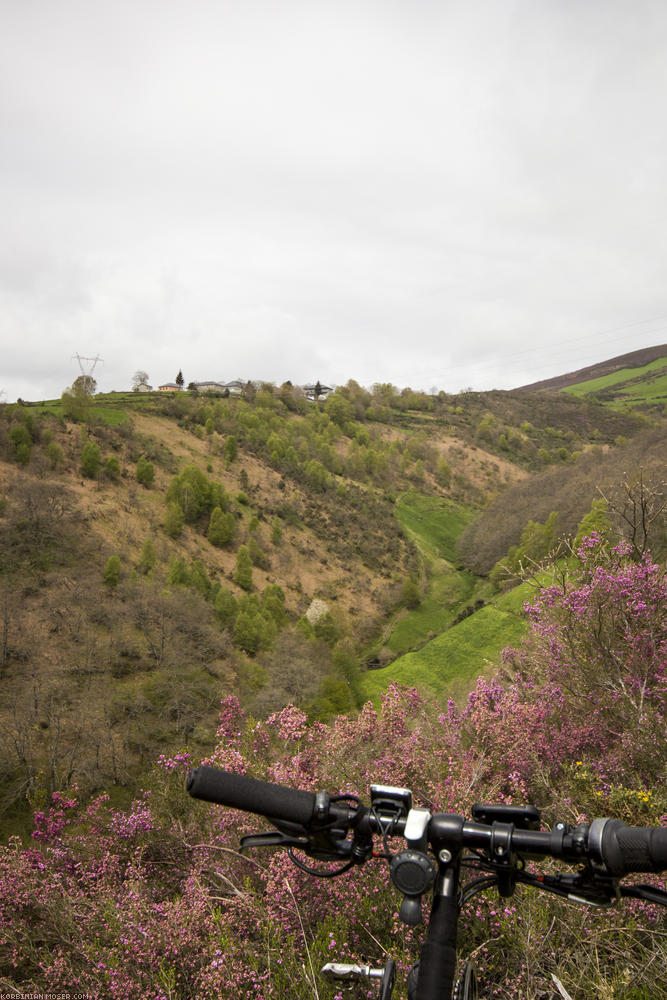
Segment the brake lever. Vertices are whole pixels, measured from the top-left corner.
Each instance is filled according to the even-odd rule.
[[[309,839],[290,836],[276,830],[262,833],[243,836],[240,842],[240,851],[242,852],[248,848],[263,847],[267,848],[272,847],[295,847],[305,851],[309,846]]]
[[[598,876],[586,877],[586,873],[570,874],[563,873],[555,876],[545,875],[531,878],[519,877],[519,881],[526,882],[565,898],[571,902],[599,908],[606,908],[612,906],[620,897],[619,887],[615,880],[603,879]]]

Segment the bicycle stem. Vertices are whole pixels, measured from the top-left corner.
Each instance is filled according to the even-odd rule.
[[[421,949],[415,1000],[450,1000],[454,984],[456,968],[456,953],[459,913],[460,852],[452,853],[448,848],[441,848],[438,852],[438,872],[425,942]]]

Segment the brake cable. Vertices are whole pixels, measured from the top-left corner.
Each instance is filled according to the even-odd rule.
[[[337,877],[352,869],[359,861],[354,857],[338,869],[318,869],[308,865],[295,856],[294,849],[295,845],[291,845],[286,848],[288,856],[293,864],[303,872],[312,876],[322,878],[332,878]],[[351,793],[345,793],[330,797],[329,804],[340,802],[350,802],[354,804],[355,808],[353,815],[349,821],[350,829],[355,830],[363,813],[363,809],[359,797]],[[337,821],[335,818],[317,828],[316,833],[321,834],[336,828]]]

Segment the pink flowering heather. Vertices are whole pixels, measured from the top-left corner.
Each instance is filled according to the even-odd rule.
[[[316,880],[292,867],[284,853],[238,854],[239,836],[267,826],[256,818],[187,798],[183,774],[191,762],[188,750],[159,759],[149,786],[127,810],[113,810],[106,795],[83,803],[75,791],[59,793],[35,816],[32,842],[24,846],[17,837],[0,850],[0,982],[6,991],[55,992],[66,989],[112,1000],[195,1000],[208,996],[241,1000],[306,1000],[369,995],[365,987],[355,994],[317,980],[317,968],[335,958],[384,964],[387,953],[396,957],[402,982],[418,948],[419,934],[398,921],[398,899],[379,858],[333,881]],[[520,650],[507,650],[499,679],[480,680],[464,705],[427,706],[417,691],[391,686],[378,710],[367,704],[357,716],[310,724],[300,709],[288,706],[265,721],[247,720],[236,697],[224,698],[216,744],[208,757],[213,764],[298,787],[367,795],[371,781],[410,786],[416,803],[438,811],[467,812],[475,800],[539,804],[547,821],[615,814],[634,824],[658,823],[665,818],[665,577],[650,559],[632,564],[623,550],[608,552],[594,535],[582,541],[578,561],[564,587],[545,589],[528,608],[532,633]],[[667,957],[655,910],[640,902],[598,915],[525,891],[507,901],[489,893],[464,912],[461,953],[476,956],[487,996],[531,1000],[553,995],[552,972],[559,976],[573,996],[667,997]]]

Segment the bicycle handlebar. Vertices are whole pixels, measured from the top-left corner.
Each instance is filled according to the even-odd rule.
[[[594,861],[601,863],[614,877],[620,877],[633,872],[647,872],[658,873],[667,870],[667,828],[649,827],[631,827],[616,819],[593,820],[589,830],[588,847]]]
[[[229,806],[266,817],[309,826],[313,819],[315,811],[316,797],[314,793],[299,790],[204,765],[188,773],[187,790],[192,797],[215,803]]]
[[[659,873],[667,869],[667,828],[649,827],[630,827],[617,819],[594,819],[583,836],[558,834],[559,828],[565,830],[564,824],[557,824],[551,833],[518,829],[512,830],[510,848],[514,851],[547,855],[574,862],[587,859],[610,875],[620,877],[633,872],[648,872]],[[260,815],[267,818],[301,825],[308,829],[317,817],[319,826],[332,821],[351,827],[354,813],[349,807],[329,806],[329,795],[296,789],[203,765],[189,772],[186,789],[193,797]],[[429,840],[456,839],[461,847],[478,847],[489,848],[492,844],[493,825],[468,822],[461,817],[441,814],[432,817],[428,828]],[[372,829],[375,824],[370,813],[366,818]],[[396,833],[402,833],[402,824],[398,823]]]

